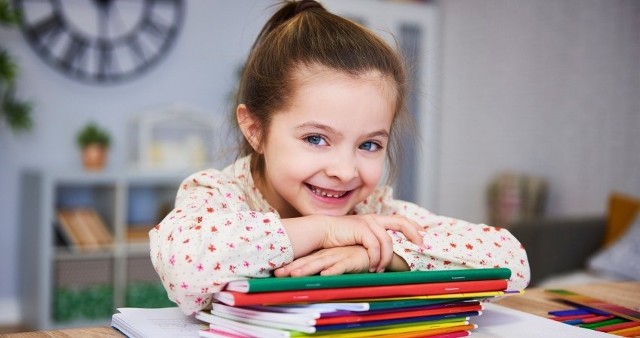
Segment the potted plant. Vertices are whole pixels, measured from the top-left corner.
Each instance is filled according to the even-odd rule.
[[[81,150],[82,156],[82,162],[86,170],[97,171],[103,169],[106,163],[108,149],[111,141],[109,132],[103,129],[96,124],[91,122],[79,131],[76,138],[76,141]]]

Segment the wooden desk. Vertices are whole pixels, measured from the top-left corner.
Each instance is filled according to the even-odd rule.
[[[610,282],[612,283],[590,284],[562,287],[565,289],[580,293],[612,303],[634,309],[640,311],[640,282]],[[551,296],[545,293],[543,289],[527,289],[524,294],[506,297],[496,304],[545,317],[548,311],[570,308],[569,306],[553,301]],[[116,330],[110,327],[95,327],[91,328],[83,328],[51,331],[19,333],[6,335],[5,337],[16,338],[32,338],[49,337],[56,338],[79,337],[116,337],[121,338],[125,336]]]
[[[589,284],[560,287],[561,288],[602,300],[609,303],[618,305],[640,311],[640,282],[609,282],[607,283]],[[553,301],[553,295],[546,294],[544,289],[536,288],[525,290],[525,294],[506,297],[496,303],[498,304],[510,308],[534,314],[540,316],[547,317],[548,311],[567,309],[572,308],[565,304]]]

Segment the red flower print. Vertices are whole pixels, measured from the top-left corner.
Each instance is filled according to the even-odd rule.
[[[493,242],[494,246],[498,247],[502,247],[501,246],[499,243],[495,242],[494,243]]]
[[[203,271],[203,267],[201,263],[199,264],[198,264],[196,268],[197,268],[197,270],[201,272]]]
[[[213,226],[211,226],[210,231],[211,232],[216,232],[218,231],[217,227]]]
[[[450,242],[450,246],[453,248],[456,248],[457,246],[457,244],[452,242]]]
[[[451,263],[451,261],[448,261],[447,260],[443,261],[443,264],[446,265],[450,265]]]
[[[176,262],[175,257],[175,255],[172,255],[169,260],[169,261],[171,265],[175,265],[175,260]]]
[[[211,243],[208,247],[208,249],[211,253],[212,252],[216,251],[216,249],[214,245],[212,244]]]
[[[221,266],[219,262],[214,266],[214,271],[219,271],[221,268]]]
[[[474,248],[472,244],[468,243],[467,242],[466,247],[467,249],[472,250],[474,249],[472,248]]]
[[[196,219],[197,223],[201,223],[203,219],[203,218],[202,216],[198,216]]]
[[[181,287],[181,288],[186,289],[188,289],[189,286],[188,285],[186,282],[182,282]]]
[[[264,219],[263,220],[264,225],[265,224],[268,224],[272,221],[270,219],[266,218]]]
[[[209,207],[205,210],[209,213],[213,213],[214,212],[214,208],[213,207]]]

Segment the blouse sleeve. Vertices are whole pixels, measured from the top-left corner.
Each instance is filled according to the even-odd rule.
[[[213,294],[221,289],[228,281],[244,277],[267,277],[272,270],[293,260],[293,254],[290,243],[278,216],[273,213],[262,213],[250,210],[246,194],[241,191],[234,182],[219,171],[210,170],[192,175],[183,182],[177,194],[175,208],[150,233],[150,254],[152,263],[168,293],[169,298],[177,304],[185,314],[192,314],[206,307],[210,302]]]
[[[453,218],[436,215],[412,203],[393,199],[391,195],[391,188],[383,189],[378,201],[379,213],[389,215],[398,214],[413,220],[423,227],[424,249],[410,242],[401,233],[391,233],[394,239],[394,252],[403,258],[412,270],[427,270],[448,269],[505,267],[510,269],[512,273],[508,283],[508,290],[522,290],[528,285],[530,278],[530,271],[526,251],[519,241],[507,229],[480,224],[474,224]]]

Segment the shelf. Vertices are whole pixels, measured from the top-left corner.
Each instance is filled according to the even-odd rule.
[[[28,170],[23,172],[21,183],[21,254],[25,265],[33,268],[21,270],[21,294],[24,323],[27,327],[39,330],[107,324],[116,307],[131,306],[171,306],[150,261],[147,233],[171,208],[179,185],[189,173],[164,171],[144,172],[65,172]],[[93,228],[97,217],[101,232],[109,237],[108,244],[96,244],[96,249],[90,250],[74,246],[68,232],[70,227],[63,227],[61,223],[69,218],[60,218],[60,210],[76,212],[72,222],[81,229]],[[87,213],[94,223],[87,223]],[[77,219],[81,211],[85,218]],[[129,242],[129,237],[137,239]]]

